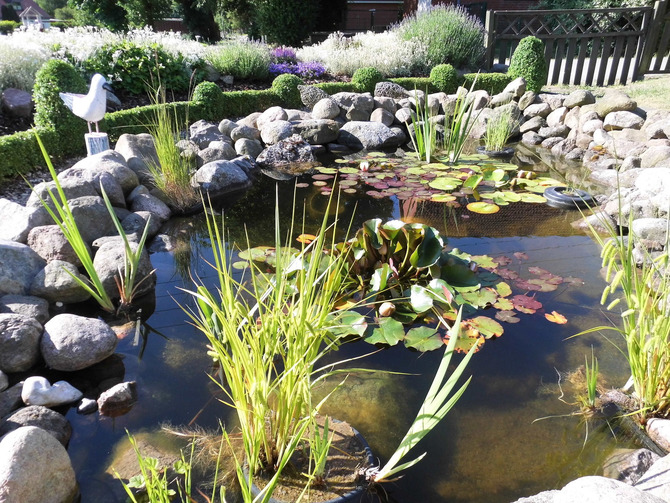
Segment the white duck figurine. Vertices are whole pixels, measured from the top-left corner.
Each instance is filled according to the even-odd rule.
[[[71,93],[59,93],[60,97],[68,108],[77,116],[87,121],[88,125],[89,133],[91,133],[91,122],[95,123],[96,132],[99,132],[98,121],[102,120],[106,112],[107,100],[107,91],[112,91],[112,88],[101,74],[95,74],[92,78],[89,90],[86,95]]]

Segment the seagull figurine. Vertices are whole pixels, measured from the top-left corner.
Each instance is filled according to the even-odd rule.
[[[66,106],[77,116],[87,121],[89,132],[92,134],[91,123],[95,123],[95,129],[99,134],[98,121],[102,120],[105,114],[107,105],[107,91],[114,91],[110,85],[101,74],[95,74],[92,78],[89,90],[86,95],[71,93],[59,93],[60,97]]]

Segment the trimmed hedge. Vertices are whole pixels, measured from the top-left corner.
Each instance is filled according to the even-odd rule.
[[[321,83],[314,84],[314,86],[323,90],[330,95],[336,94],[340,92],[357,92],[357,87],[351,82],[325,82]]]
[[[59,96],[59,92],[64,92],[86,94],[88,90],[88,85],[73,65],[61,60],[53,59],[46,62],[37,73],[33,90],[33,98],[35,105],[35,125],[39,128],[55,131],[59,140],[52,145],[45,143],[50,155],[57,157],[72,155],[79,155],[85,152],[84,134],[88,131],[86,121],[74,115],[65,105]]]
[[[302,105],[298,86],[304,84],[303,80],[297,76],[292,74],[281,74],[274,79],[272,83],[271,89],[281,100],[286,106],[294,108],[299,107]]]
[[[432,83],[431,82],[430,78],[420,77],[403,77],[397,78],[388,79],[392,82],[398,84],[408,90],[413,90],[415,89],[425,91],[426,89],[430,93],[437,92]]]
[[[546,84],[548,75],[548,67],[545,58],[545,45],[539,38],[532,36],[528,36],[521,40],[515,50],[511,58],[508,74],[512,80],[519,77],[523,77],[526,81],[527,89],[534,92],[539,93],[542,87]]]
[[[431,70],[429,78],[434,88],[441,92],[444,92],[450,94],[455,93],[458,87],[458,73],[451,64],[439,64]]]
[[[37,166],[45,166],[44,160],[35,137],[35,130],[18,132],[11,135],[0,136],[0,179],[7,178],[32,171]],[[57,136],[53,130],[45,130],[41,128],[36,128],[41,139],[50,153],[52,147],[57,141]]]
[[[373,93],[377,83],[383,81],[384,77],[382,73],[374,67],[364,67],[356,70],[353,75],[351,81],[360,92],[368,92]]]
[[[498,73],[472,73],[463,75],[464,80],[463,87],[470,89],[470,87],[475,78],[477,79],[474,90],[486,90],[489,94],[494,95],[502,92],[507,85],[513,80],[508,74]]]

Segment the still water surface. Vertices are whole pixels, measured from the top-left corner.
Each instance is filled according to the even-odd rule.
[[[536,293],[545,308],[534,315],[521,314],[518,324],[504,324],[505,332],[498,340],[487,341],[467,370],[474,377],[467,391],[444,421],[419,446],[417,453],[428,450],[428,455],[401,479],[387,487],[391,502],[505,503],[544,490],[558,488],[579,475],[598,474],[603,460],[613,449],[626,445],[623,439],[614,440],[610,432],[591,428],[587,433],[581,417],[569,415],[579,407],[567,403],[575,400],[568,391],[560,401],[559,375],[581,366],[593,347],[608,385],[621,386],[626,379],[625,361],[619,352],[599,334],[567,339],[579,331],[608,322],[598,303],[603,286],[598,248],[590,238],[573,230],[569,223],[580,217],[578,212],[551,209],[543,205],[510,205],[495,215],[485,216],[450,210],[438,203],[420,203],[417,207],[390,199],[343,200],[339,206],[344,222],[353,217],[355,230],[367,218],[404,218],[433,225],[455,247],[473,254],[506,255],[522,252],[529,257],[509,265],[523,275],[532,266],[541,267],[557,275],[579,277],[585,282],[580,286],[563,284],[554,292]],[[190,288],[189,271],[212,285],[215,277],[207,263],[212,257],[201,216],[170,222],[170,232],[177,244],[175,251],[151,254],[158,278],[156,309],[147,322],[156,332],[149,333],[144,350],[129,337],[121,341],[116,353],[122,354],[126,380],[137,380],[140,401],[127,414],[113,419],[67,413],[75,431],[68,448],[82,489],[82,502],[118,502],[118,483],[104,472],[110,463],[113,447],[125,438],[125,428],[133,433],[157,429],[163,422],[216,429],[220,422],[232,420],[232,412],[212,398],[217,389],[207,374],[211,369],[204,336],[189,324],[178,303],[186,305],[191,301],[179,288]],[[411,375],[351,376],[338,396],[327,405],[325,412],[349,422],[367,438],[375,454],[384,460],[390,455],[411,422],[429,386],[442,352],[418,353],[399,345],[366,358],[362,363],[366,367],[405,372]],[[246,224],[252,244],[272,244],[274,189],[270,183],[247,195],[225,217],[233,238],[243,243]],[[312,187],[297,191],[297,201],[307,201],[307,215],[317,215],[327,199]],[[337,359],[369,352],[372,347],[361,341],[343,346]],[[280,185],[280,202],[287,217],[294,192],[291,182]],[[564,326],[548,322],[542,314],[557,310],[569,320]]]

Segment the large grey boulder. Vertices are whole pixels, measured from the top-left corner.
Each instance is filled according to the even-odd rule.
[[[601,118],[605,118],[609,113],[620,111],[626,111],[633,112],[637,107],[637,102],[629,97],[628,95],[623,92],[616,90],[612,90],[607,92],[594,105],[595,110]]]
[[[27,371],[37,363],[40,355],[39,347],[43,329],[42,325],[34,319],[16,314],[0,314],[0,370],[7,373],[11,373]]]
[[[293,134],[292,129],[293,131],[292,125],[289,121],[283,120],[279,120],[268,123],[261,131],[261,140],[267,145],[273,145],[288,138]]]
[[[101,245],[95,255],[93,262],[94,268],[107,294],[113,299],[118,299],[120,295],[117,284],[117,278],[120,271],[125,271],[125,258],[126,252],[124,242],[118,241],[108,241]],[[138,297],[151,291],[155,288],[156,279],[153,273],[153,267],[147,251],[144,248],[141,253],[136,272],[135,281],[136,288],[135,296]],[[130,242],[129,246],[135,254],[139,245],[134,242]]]
[[[59,173],[58,178],[62,181],[69,178],[80,179],[92,183],[97,189],[100,184],[100,176],[105,173],[112,176],[121,187],[125,195],[133,190],[139,183],[139,179],[135,171],[130,168],[126,159],[121,152],[110,149],[87,157],[79,161],[70,168]],[[130,135],[123,135],[127,141]],[[124,143],[120,141],[122,149]],[[151,142],[153,145],[153,138]]]
[[[598,476],[585,476],[577,479],[567,484],[554,498],[554,503],[582,503],[586,502],[593,503],[662,503],[667,501],[643,490],[638,485],[632,486],[620,481]]]
[[[347,123],[340,129],[339,142],[346,145],[351,148],[360,149],[375,150],[399,145],[397,136],[388,127],[381,123],[375,122],[352,121]]]
[[[203,192],[209,194],[213,197],[217,197],[230,193],[248,189],[252,186],[252,175],[256,170],[254,163],[249,157],[244,156],[228,161],[216,161],[205,165],[198,169],[191,179],[191,185]]]
[[[131,381],[118,384],[103,392],[98,399],[97,403],[100,413],[107,416],[115,417],[126,413],[134,404],[138,398],[135,381]]]
[[[208,146],[197,153],[196,166],[200,167],[210,162],[221,160],[231,160],[237,156],[235,149],[231,144],[223,141],[211,141]]]
[[[68,453],[58,440],[43,429],[33,426],[25,426],[9,433],[0,439],[0,500],[4,503],[70,503],[74,501],[78,491],[75,474]]]
[[[33,187],[32,191],[26,203],[27,207],[43,209],[43,200],[52,210],[56,207],[49,194],[51,192],[60,206],[60,199],[56,184],[53,180],[46,182],[41,182]],[[71,201],[76,198],[87,196],[100,196],[94,185],[88,181],[84,181],[75,177],[68,177],[58,181],[68,201]]]
[[[162,221],[146,211],[139,211],[131,213],[121,221],[121,225],[128,238],[137,237],[137,242],[138,242],[147,225],[149,226],[147,233],[147,240],[149,240],[156,235],[157,235],[161,227]]]
[[[1,392],[0,393],[0,419],[24,405],[21,396],[23,384],[20,382]]]
[[[46,265],[45,268],[36,275],[32,282],[30,290],[31,295],[45,299],[50,303],[60,302],[64,304],[71,304],[85,301],[90,298],[90,294],[75,278],[79,278],[80,281],[87,282],[86,276],[80,275],[76,266],[68,262],[59,260],[53,260]]]
[[[34,227],[48,224],[54,221],[49,217],[48,213],[41,208],[27,207],[4,198],[0,198],[0,224],[0,239],[26,243],[29,232]]]
[[[331,97],[338,105],[340,109],[346,112],[354,110],[367,115],[369,117],[374,108],[374,101],[373,96],[369,93],[361,93],[341,92],[335,94]]]
[[[381,107],[374,109],[370,116],[370,121],[379,122],[389,127],[394,123],[395,119],[395,114],[384,108]]]
[[[66,448],[72,433],[72,428],[69,422],[63,415],[43,406],[34,405],[32,406],[24,407],[3,418],[0,424],[0,437],[21,427],[28,426],[32,426],[40,428],[53,436]]]
[[[324,119],[313,119],[309,120],[304,120],[292,123],[292,133],[300,136],[311,145],[323,145],[335,141],[338,137],[340,126],[336,121]]]
[[[408,91],[398,84],[386,81],[384,82],[380,82],[375,85],[374,96],[377,97],[387,97],[396,99],[400,99],[409,96]]]
[[[670,147],[666,146],[655,146],[649,148],[643,153],[640,155],[641,163],[641,168],[652,168],[658,166],[669,158],[670,158]]]
[[[0,298],[0,313],[7,314],[17,314],[32,318],[43,324],[49,319],[49,302],[39,297],[18,295],[5,295]]]
[[[77,227],[85,243],[89,244],[99,237],[116,234],[117,232],[112,219],[103,200],[100,196],[90,196],[78,197],[69,201],[69,205]]]
[[[580,107],[586,105],[594,104],[596,100],[594,96],[590,91],[586,90],[575,90],[568,95],[563,102],[563,106],[571,109],[575,107]]]
[[[252,159],[256,159],[263,149],[262,143],[258,140],[254,140],[246,138],[239,138],[235,143],[234,148],[237,156],[248,156]]]
[[[7,374],[2,371],[0,371],[0,393],[6,390],[7,389],[9,384],[9,380]]]
[[[604,129],[608,131],[627,129],[633,129],[640,130],[645,120],[640,116],[632,112],[626,111],[615,111],[606,115],[604,119]]]
[[[318,101],[329,97],[328,93],[321,89],[314,86],[308,85],[298,85],[298,91],[299,91],[302,103],[308,108],[312,109]]]
[[[146,194],[142,193],[133,198],[130,208],[131,212],[142,212],[142,211],[151,213],[157,220],[164,222],[168,220],[172,213],[169,207],[162,201],[152,194]]]
[[[218,128],[220,133],[221,132],[223,135],[230,136],[232,130],[236,128],[238,125],[238,123],[233,121],[229,119],[224,119],[219,123]]]
[[[224,134],[220,132],[218,125],[202,120],[200,120],[190,125],[189,130],[190,135],[189,139],[198,145],[199,149],[204,149],[213,141],[223,141],[225,136]]]
[[[241,139],[259,140],[261,138],[260,133],[260,125],[259,128],[243,125],[239,125],[232,130],[230,134],[231,142],[235,142]]]
[[[318,101],[314,106],[312,110],[312,117],[315,119],[333,119],[337,117],[340,113],[340,109],[338,104],[331,97],[327,97]]]
[[[47,366],[56,370],[69,371],[81,370],[101,361],[113,354],[118,342],[116,335],[112,329],[102,320],[85,317],[67,313],[63,313],[55,316],[45,324],[40,346],[41,352]]]
[[[4,240],[0,240],[0,295],[12,294],[25,295],[29,292],[33,278],[43,269],[46,263],[36,252],[26,245],[12,241]]]
[[[523,110],[525,116],[529,118],[533,117],[538,116],[545,118],[550,114],[552,110],[550,106],[546,103],[542,102],[543,103],[537,103],[529,105]]]
[[[54,260],[60,260],[69,262],[78,266],[82,265],[80,259],[58,225],[53,224],[34,227],[29,233],[27,239],[27,244],[41,257],[47,262]]]
[[[266,148],[258,157],[256,161],[264,174],[276,179],[289,179],[308,170],[312,169],[316,162],[314,156],[311,146],[297,134],[292,136]]]
[[[140,183],[144,183],[151,182],[152,177],[148,167],[149,164],[160,165],[157,154],[153,137],[147,133],[139,134],[122,134],[119,138],[115,146],[115,151],[122,155],[126,161],[127,167],[135,173]],[[122,183],[125,192],[128,188]]]
[[[256,121],[258,129],[261,130],[268,124],[275,121],[280,120],[284,121],[288,120],[288,115],[285,109],[279,106],[272,106],[265,110],[261,114]]]
[[[527,86],[526,80],[522,77],[518,77],[512,81],[503,89],[502,93],[511,93],[516,98],[521,98],[525,94]]]
[[[9,116],[24,118],[29,118],[32,116],[33,104],[31,93],[17,88],[6,88],[2,93],[0,97],[0,109]]]

